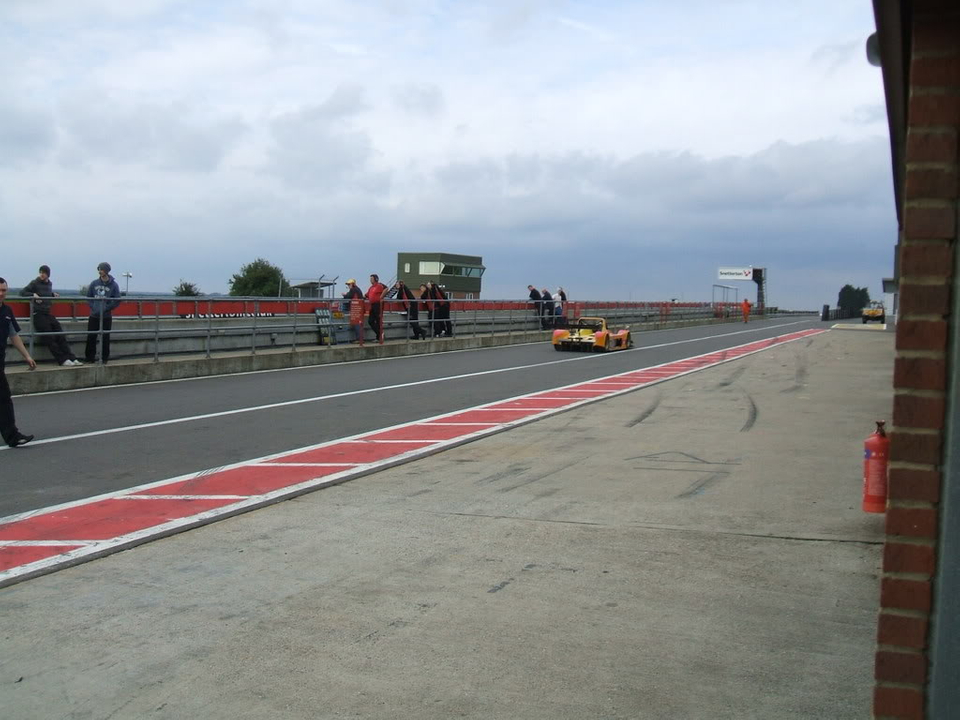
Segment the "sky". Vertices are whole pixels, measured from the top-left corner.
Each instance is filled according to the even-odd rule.
[[[711,301],[720,265],[766,267],[769,304],[799,310],[833,303],[846,282],[881,296],[881,277],[892,275],[897,228],[881,72],[866,61],[863,43],[875,28],[869,0],[486,0],[2,0],[0,14],[0,274],[15,288],[34,278],[41,262],[50,265],[56,288],[78,288],[96,278],[96,265],[105,259],[128,291],[168,291],[184,279],[206,292],[225,292],[239,267],[261,257],[281,267],[288,279],[395,277],[397,252],[447,252],[480,255],[484,258],[483,298],[524,298],[527,285],[565,288],[571,299]]]

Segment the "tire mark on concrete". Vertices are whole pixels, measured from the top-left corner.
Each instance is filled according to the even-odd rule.
[[[658,391],[651,405],[646,408],[641,414],[626,423],[624,427],[633,427],[641,423],[654,413],[660,404],[662,398],[660,393]]]
[[[545,499],[554,495],[558,493],[560,489],[558,488],[552,488],[536,494],[534,495],[534,499]]]
[[[477,484],[490,484],[505,479],[514,477],[521,474],[530,469],[529,465],[518,464],[510,466],[504,470],[492,474],[479,479],[474,482]]]
[[[718,383],[713,389],[721,389],[729,386],[736,382],[746,372],[747,368],[742,366],[736,369],[726,378]]]
[[[676,496],[677,499],[684,499],[696,496],[702,494],[706,489],[709,486],[730,474],[724,471],[717,471],[706,477],[696,481],[689,486],[685,491]]]
[[[747,420],[739,432],[747,432],[751,430],[756,422],[758,417],[758,409],[756,404],[752,397],[748,392],[744,391],[744,394],[749,404]]]
[[[809,372],[808,367],[807,358],[805,353],[799,353],[795,356],[796,364],[794,385],[781,391],[783,393],[789,393],[801,390],[807,385]]]
[[[533,483],[574,466],[582,462],[582,458],[558,467],[552,468],[548,470],[534,475],[514,485],[496,489],[498,492],[505,493]]]
[[[514,578],[510,578],[494,586],[487,591],[489,593],[494,593],[498,592],[503,589],[507,586],[514,581]]]

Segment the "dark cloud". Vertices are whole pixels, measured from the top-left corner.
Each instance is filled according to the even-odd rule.
[[[277,118],[271,162],[279,175],[218,171],[217,182],[171,178],[146,192],[113,182],[109,195],[94,191],[59,198],[55,220],[33,211],[25,196],[4,194],[5,218],[11,240],[24,238],[49,249],[68,236],[71,242],[54,253],[65,283],[75,265],[83,276],[93,254],[136,273],[138,288],[166,289],[182,276],[209,291],[226,290],[226,280],[242,264],[263,254],[295,276],[378,273],[392,277],[398,252],[435,250],[482,255],[489,269],[483,281],[486,297],[517,297],[527,285],[568,287],[574,298],[656,300],[671,297],[709,301],[719,265],[751,265],[768,267],[771,303],[796,308],[835,302],[838,288],[848,282],[879,294],[880,278],[891,275],[896,225],[890,183],[889,150],[883,138],[857,143],[821,141],[796,145],[781,143],[746,157],[705,158],[689,153],[648,153],[624,159],[587,153],[512,155],[448,164],[427,175],[397,168],[389,179],[372,170],[373,144],[364,133],[346,128],[344,115],[326,116],[317,107]],[[38,263],[52,259],[22,254],[23,267],[8,274],[29,276]],[[77,173],[63,187],[80,188],[94,177]]]

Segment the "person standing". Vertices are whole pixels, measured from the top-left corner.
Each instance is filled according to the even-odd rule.
[[[434,334],[440,336],[452,337],[453,333],[452,324],[450,318],[451,305],[446,293],[438,284],[432,284],[432,295],[436,301],[434,315],[436,321],[435,328],[439,331]]]
[[[75,358],[62,332],[62,327],[59,321],[52,313],[51,302],[48,298],[60,297],[53,291],[50,276],[51,272],[49,266],[41,265],[39,269],[39,275],[21,290],[21,296],[33,296],[32,307],[32,318],[33,328],[36,333],[40,333],[39,342],[48,349],[59,366],[79,366],[84,364]],[[59,333],[52,335],[48,335],[44,333]]]
[[[541,322],[542,329],[548,329],[553,326],[554,318],[554,303],[552,295],[549,292],[547,288],[543,288],[541,292],[542,313]]]
[[[120,290],[118,284],[110,274],[111,266],[106,262],[102,262],[96,267],[99,275],[88,287],[86,294],[90,311],[87,328],[88,332],[85,351],[85,358],[88,363],[94,363],[97,358],[97,347],[102,327],[102,353],[99,358],[103,364],[107,364],[110,354],[110,331],[112,327],[112,312],[120,303]]]
[[[427,327],[431,336],[436,336],[435,328],[434,311],[433,302],[431,298],[431,287],[428,287],[428,284],[423,284],[419,285],[420,293],[419,297],[422,302],[422,308],[427,314]]]
[[[542,305],[540,292],[532,285],[528,285],[529,297],[535,313],[538,323],[542,325]]]
[[[748,298],[744,298],[741,304],[742,314],[744,323],[749,323],[749,317],[752,305]]]
[[[371,284],[366,294],[366,298],[370,303],[370,309],[368,323],[371,328],[374,332],[375,338],[381,342],[383,341],[382,313],[382,298],[387,288],[384,284],[380,282],[378,274],[370,274],[370,281]]]
[[[554,296],[555,302],[555,307],[556,327],[567,327],[567,322],[566,313],[567,297],[564,289],[559,285]]]
[[[396,282],[397,296],[403,305],[406,314],[410,329],[413,334],[413,339],[425,339],[426,333],[419,324],[419,303],[413,292],[405,284],[401,279]]]
[[[16,425],[14,408],[11,391],[5,375],[5,356],[8,337],[13,346],[17,349],[32,370],[36,369],[36,363],[27,350],[19,336],[20,328],[10,306],[4,303],[8,287],[6,280],[0,277],[0,435],[9,447],[16,448],[33,440],[35,436],[22,434]]]
[[[362,313],[361,311],[360,322],[356,324],[351,321],[351,307],[354,300],[360,301],[361,307],[363,304],[363,293],[357,285],[356,280],[351,278],[346,281],[347,289],[341,296],[345,299],[343,310],[347,316],[350,327],[352,328],[355,342],[361,340],[363,334]]]

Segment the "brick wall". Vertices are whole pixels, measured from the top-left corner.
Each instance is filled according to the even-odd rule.
[[[905,162],[906,166],[900,274],[900,315],[897,330],[893,421],[889,473],[889,489],[875,668],[874,716],[878,718],[924,718],[932,589],[937,557],[938,507],[942,482],[943,437],[951,323],[950,311],[958,212],[958,133],[960,129],[960,5],[954,0],[914,0]]]

